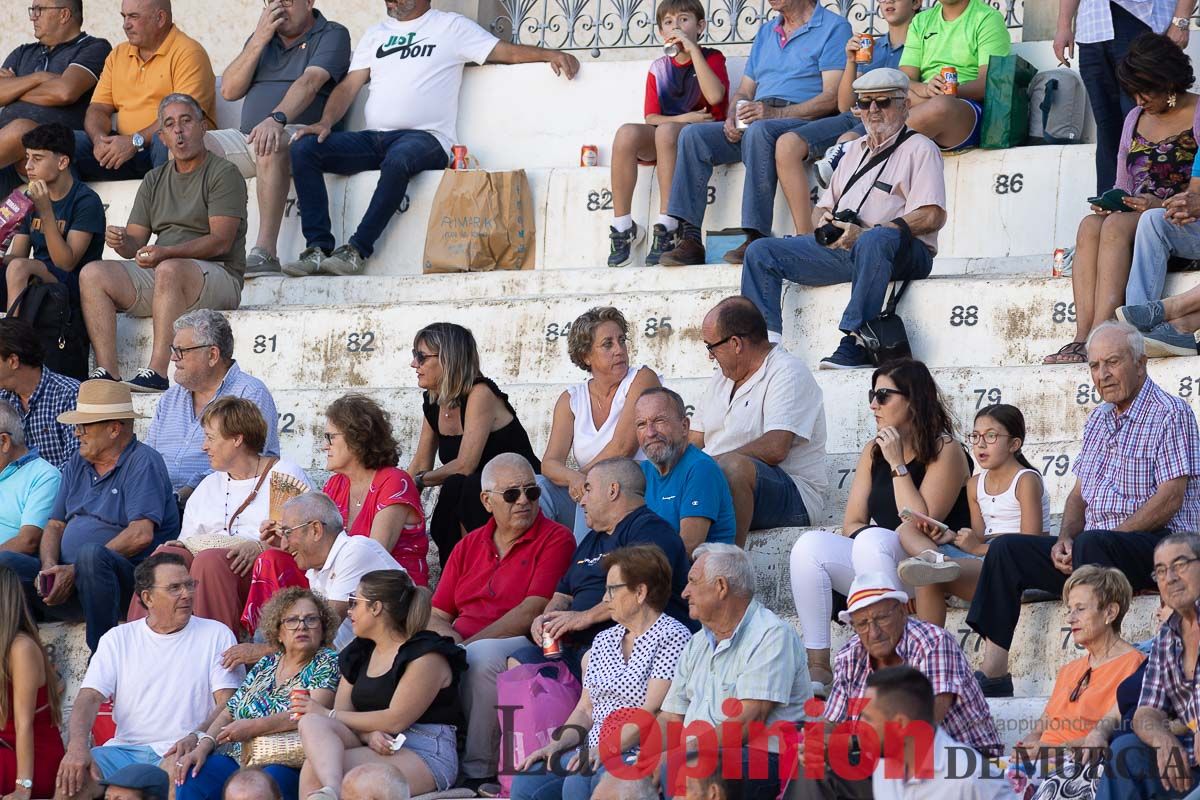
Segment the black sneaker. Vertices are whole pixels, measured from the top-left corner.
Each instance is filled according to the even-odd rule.
[[[124,382],[133,392],[142,393],[157,393],[166,391],[169,387],[168,379],[151,369],[147,367],[139,370],[134,378]]]
[[[607,262],[609,267],[624,267],[630,264],[632,259],[632,248],[641,239],[643,230],[634,222],[628,230],[621,232],[610,226],[610,255]]]
[[[853,335],[845,335],[838,347],[832,355],[823,359],[819,363],[819,369],[847,369],[866,368],[872,365],[866,349],[862,347]]]
[[[88,380],[107,380],[117,382],[121,382],[120,379],[111,374],[104,367],[97,367],[88,374]]]
[[[662,254],[674,248],[678,243],[680,232],[678,228],[674,231],[668,231],[664,225],[660,223],[654,225],[652,229],[652,243],[644,264],[648,266],[657,266]]]
[[[988,698],[1010,698],[1014,696],[1014,692],[1011,672],[1001,677],[993,678],[985,676],[983,672],[976,670],[974,676],[984,696]]]

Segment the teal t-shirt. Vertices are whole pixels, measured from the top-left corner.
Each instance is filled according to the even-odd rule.
[[[49,519],[61,481],[61,472],[48,462],[38,456],[36,449],[31,449],[27,454],[0,471],[0,543],[15,537],[22,526],[29,525],[44,528]]]
[[[642,461],[641,465],[647,481],[645,500],[648,507],[679,532],[681,519],[691,517],[704,517],[712,521],[706,541],[710,543],[723,543],[734,544],[736,539],[736,525],[732,497],[723,473],[714,459],[690,443],[683,455],[670,472],[663,476],[649,460]]]
[[[982,0],[968,0],[967,9],[956,19],[948,23],[943,17],[940,3],[916,15],[912,20],[900,64],[919,69],[921,82],[927,82],[947,65],[956,68],[960,84],[978,79],[980,67],[986,67],[992,55],[1007,56],[1011,51],[1011,38],[1001,13]]]

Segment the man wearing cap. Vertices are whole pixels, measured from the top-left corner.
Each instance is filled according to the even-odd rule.
[[[1001,742],[988,706],[960,647],[944,628],[907,616],[908,596],[883,572],[857,574],[851,586],[846,610],[839,613],[840,622],[850,625],[855,635],[840,649],[835,660],[833,685],[822,714],[828,730],[845,721],[858,718],[867,694],[868,680],[875,671],[905,663],[926,675],[934,690],[934,721],[953,739],[989,756],[998,754]],[[828,768],[821,779],[799,778],[789,787],[788,800],[818,800],[832,795],[847,798],[872,798],[871,779],[851,780]]]
[[[815,234],[753,242],[746,252],[741,293],[753,301],[766,318],[770,341],[782,341],[782,293],[784,280],[814,287],[851,282],[850,300],[838,325],[844,336],[836,352],[819,363],[822,369],[845,369],[870,366],[869,356],[854,334],[881,312],[889,281],[927,278],[937,249],[937,233],[947,222],[942,156],[934,141],[907,128],[909,79],[897,69],[874,69],[854,82],[857,109],[868,135],[846,145],[846,151],[812,214]],[[834,219],[835,215],[852,216],[856,221]]]
[[[158,766],[147,764],[132,764],[118,770],[100,784],[104,791],[104,800],[167,800],[169,792],[169,778],[166,772]]]
[[[0,565],[12,568],[19,575],[39,619],[85,621],[87,644],[94,653],[102,635],[118,623],[132,596],[134,567],[161,543],[178,537],[180,520],[165,462],[154,449],[136,440],[132,421],[143,417],[134,411],[129,388],[113,381],[93,380],[81,384],[76,410],[61,414],[57,421],[73,425],[80,444],[78,452],[64,465],[62,481],[36,556],[0,551]]]

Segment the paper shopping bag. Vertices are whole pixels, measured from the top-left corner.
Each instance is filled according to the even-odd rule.
[[[533,269],[535,256],[535,230],[532,201],[528,180],[524,171],[490,172],[479,170],[445,170],[435,196],[428,223],[423,262],[425,273]]]

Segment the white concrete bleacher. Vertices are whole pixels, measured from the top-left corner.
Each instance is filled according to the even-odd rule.
[[[423,174],[410,186],[408,207],[393,220],[363,278],[258,279],[247,284],[241,309],[231,313],[240,365],[271,385],[278,405],[284,454],[323,474],[322,409],[344,391],[365,391],[393,413],[408,461],[420,429],[419,394],[408,366],[413,332],[428,322],[445,319],[470,326],[479,340],[484,370],[506,389],[539,450],[547,440],[552,404],[566,385],[583,377],[566,357],[565,334],[570,321],[589,306],[613,304],[624,311],[632,324],[632,359],[653,366],[692,403],[712,369],[700,342],[699,321],[719,298],[738,292],[740,270],[723,264],[675,269],[606,269],[609,184],[608,169],[576,167],[580,144],[598,144],[604,165],[615,128],[639,117],[646,61],[586,62],[574,83],[555,78],[545,65],[470,68],[463,85],[459,137],[487,169],[526,168],[535,204],[537,254],[534,269],[523,272],[420,276],[425,226],[440,175]],[[951,212],[932,279],[913,285],[901,308],[917,355],[928,363],[965,427],[979,406],[1001,401],[1021,406],[1029,423],[1027,454],[1048,480],[1056,514],[1065,499],[1085,417],[1098,401],[1084,366],[1042,367],[1040,358],[1071,338],[1075,325],[1069,280],[1050,277],[1052,249],[1071,244],[1093,183],[1091,145],[968,152],[945,161]],[[1012,653],[1019,700],[994,704],[1007,742],[1016,741],[1023,721],[1039,711],[1059,666],[1075,654],[1064,638],[1058,603],[1027,605]],[[859,447],[875,430],[865,402],[869,372],[817,372],[825,396],[830,458],[830,499],[823,525],[839,525]],[[785,296],[785,343],[812,365],[837,345],[836,323],[849,291],[842,286],[817,289],[789,288]],[[787,554],[801,530],[760,531],[749,539],[764,600],[782,615],[794,620]],[[333,224],[339,244],[352,232],[376,182],[374,173],[330,180]],[[743,171],[739,165],[717,169],[705,230],[738,227]],[[1168,390],[1200,406],[1200,366],[1194,358],[1153,362],[1150,373]],[[121,370],[128,374],[148,360],[150,322],[123,319],[119,325]],[[65,626],[46,629],[77,685],[81,640]],[[125,220],[137,183],[97,185],[109,208],[110,223]],[[651,219],[659,202],[650,167],[642,169],[633,212],[640,225]],[[1125,627],[1134,639],[1149,636],[1154,600],[1140,597]],[[290,201],[280,255],[294,258],[302,246],[295,204]],[[1041,68],[1053,65],[1048,43],[1025,43],[1016,49]],[[977,636],[966,636],[962,610],[952,612],[948,627],[963,637],[969,657],[978,660]],[[776,235],[791,232],[781,196],[776,202]],[[236,107],[222,105],[221,124],[236,127]],[[1171,289],[1194,285],[1196,277],[1173,276]],[[149,414],[156,398],[142,396],[136,402]],[[730,59],[731,77],[741,74],[743,59]]]

